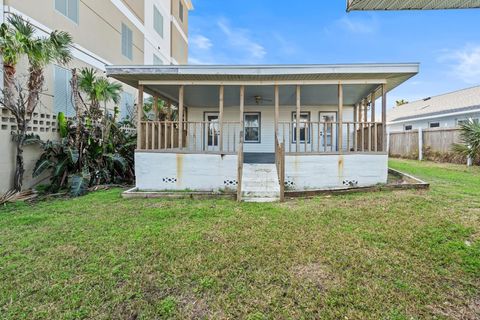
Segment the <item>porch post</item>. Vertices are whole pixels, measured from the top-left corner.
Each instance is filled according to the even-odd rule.
[[[376,119],[375,110],[375,90],[371,95],[371,122],[374,123]]]
[[[381,151],[387,151],[386,140],[387,137],[386,118],[387,101],[386,84],[382,84],[382,134],[382,142],[383,150]]]
[[[357,134],[359,129],[357,124],[358,120],[358,111],[359,107],[357,102],[354,106],[354,112],[353,116],[354,126],[353,125],[354,131],[354,135],[353,139],[354,147],[354,151],[357,152],[357,140],[358,134]]]
[[[224,112],[224,87],[222,84],[219,89],[219,149],[221,153],[223,150],[223,132]]]
[[[240,123],[240,130],[243,135],[244,125],[244,113],[245,95],[245,87],[246,86],[242,85],[240,87],[240,113],[239,117]],[[241,139],[240,141],[242,141]]]
[[[153,99],[153,108],[155,116],[155,121],[160,120],[158,106],[158,98],[159,100],[158,96],[154,96]]]
[[[184,87],[182,84],[179,88],[179,112],[178,116],[179,124],[179,148],[182,149],[183,147],[183,140],[184,118],[183,120],[184,112]]]
[[[300,122],[301,102],[301,86],[297,84],[296,89],[296,137],[296,152],[298,153],[300,150]]]
[[[279,86],[277,85],[276,84],[274,88],[275,102],[275,115],[274,113],[275,120],[274,118],[275,125],[274,129],[275,131],[275,135],[278,139],[279,120]]]
[[[143,135],[141,123],[143,116],[143,106],[144,86],[139,84],[138,88],[138,92],[137,113],[137,149],[141,149],[142,139],[142,133]]]
[[[337,127],[338,135],[338,150],[341,154],[343,150],[343,85],[339,82],[338,89],[338,129]]]

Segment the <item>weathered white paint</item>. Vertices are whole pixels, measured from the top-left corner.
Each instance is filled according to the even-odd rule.
[[[236,181],[237,171],[237,155],[228,155],[222,156],[218,155],[198,154],[175,154],[157,153],[135,152],[136,187],[141,191],[176,190],[215,191],[226,189],[236,190],[236,186],[224,182],[226,181]],[[170,183],[168,179],[174,179]]]
[[[142,191],[188,190],[199,191],[216,191],[226,189],[236,190],[236,185],[229,184],[228,181],[235,181],[237,172],[237,155],[189,154],[179,154],[136,152],[135,156],[136,178],[136,187]],[[371,186],[381,183],[387,183],[387,155],[356,154],[354,155],[324,155],[286,156],[286,182],[292,181],[294,186],[288,189],[301,191],[306,190],[336,189],[349,187],[351,181],[356,186]],[[254,189],[255,178],[245,176],[244,183],[252,182],[252,191],[259,191],[260,189]]]
[[[286,156],[286,182],[293,182],[293,188],[287,184],[289,189],[298,190],[335,189],[353,186],[372,186],[381,183],[387,183],[388,165],[388,155],[353,154],[351,155],[326,155]]]
[[[276,166],[275,164],[244,164],[242,180],[242,201],[251,202],[272,202],[279,201],[280,197],[280,188]]]

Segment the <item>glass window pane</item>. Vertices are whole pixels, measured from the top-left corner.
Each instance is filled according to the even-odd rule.
[[[67,0],[55,0],[55,9],[57,10],[64,15],[67,16]]]
[[[163,22],[163,17],[159,10],[154,6],[154,28],[159,35],[163,38],[164,35],[163,30],[163,26],[164,20]]]

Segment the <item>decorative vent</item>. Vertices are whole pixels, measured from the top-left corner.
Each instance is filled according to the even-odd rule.
[[[177,179],[175,178],[170,177],[166,177],[162,179],[163,182],[168,183],[176,183],[177,181]]]
[[[356,180],[345,180],[343,181],[343,185],[344,185],[348,187],[356,187],[358,185],[358,181]]]
[[[238,185],[238,181],[234,179],[231,180],[227,179],[225,180],[224,181],[224,185],[227,187],[232,186],[236,186]]]
[[[28,127],[28,131],[31,132],[42,133],[57,132],[57,128],[56,115],[45,113],[40,113],[34,112],[31,121]],[[17,128],[15,119],[8,109],[4,108],[0,108],[0,130],[13,131]]]
[[[295,184],[294,183],[292,180],[285,180],[284,183],[285,188],[293,188]]]

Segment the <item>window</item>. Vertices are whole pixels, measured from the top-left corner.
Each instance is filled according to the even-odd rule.
[[[182,0],[179,0],[179,16],[181,21],[183,22],[184,20],[184,9],[183,5]]]
[[[310,120],[310,112],[301,112],[300,115],[300,142],[302,143],[306,143],[304,142],[310,143],[310,130],[309,126]],[[296,144],[296,134],[297,136],[296,127],[296,112],[292,112],[292,142]]]
[[[244,142],[247,143],[260,143],[260,124],[261,118],[260,113],[244,113]]]
[[[70,19],[76,23],[78,23],[79,19],[79,0],[55,0],[55,9],[65,16]]]
[[[153,54],[153,64],[156,65],[162,65],[164,64],[162,59],[160,58],[155,54]]]
[[[431,122],[430,124],[429,122],[429,127],[432,128],[438,128],[440,127],[440,123],[438,122]]]
[[[457,120],[457,125],[459,125],[466,124],[470,122],[477,123],[477,124],[479,123],[479,119],[477,118],[471,118],[467,119]]]
[[[134,100],[133,95],[127,92],[122,92],[121,94],[120,109],[120,119],[121,121],[128,120],[132,120],[132,116],[135,111]]]
[[[413,126],[411,125],[405,125],[404,128],[405,131],[411,131],[413,128]]]
[[[132,60],[133,56],[133,35],[132,30],[122,23],[122,54],[129,59]]]
[[[62,111],[67,117],[75,117],[75,111],[72,100],[72,92],[70,84],[71,76],[71,71],[67,69],[58,66],[54,66],[54,113],[57,114]]]
[[[164,36],[164,20],[162,15],[155,5],[154,7],[154,28],[157,33],[163,38]]]

